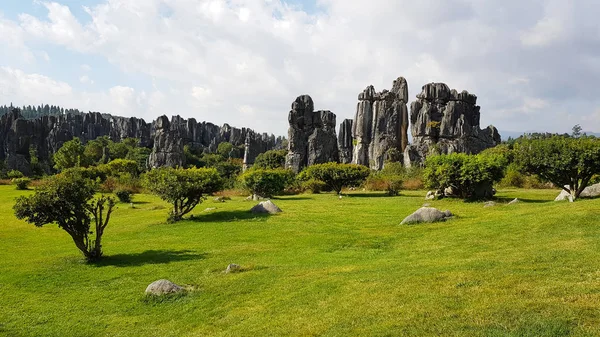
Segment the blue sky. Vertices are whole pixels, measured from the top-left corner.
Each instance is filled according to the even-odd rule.
[[[163,114],[249,127],[262,131],[285,134],[290,103],[299,95],[310,94],[319,109],[328,109],[337,114],[338,122],[354,116],[357,94],[368,85],[374,85],[378,91],[388,88],[397,76],[407,77],[410,97],[415,97],[426,82],[443,82],[459,90],[465,89],[477,95],[482,109],[482,127],[493,124],[501,130],[568,132],[574,124],[581,124],[587,131],[600,131],[600,100],[594,88],[600,75],[600,28],[595,17],[600,10],[600,3],[592,0],[508,0],[494,4],[475,0],[422,1],[353,0],[139,0],[3,0],[0,5],[0,66],[0,104],[53,104],[152,120]]]

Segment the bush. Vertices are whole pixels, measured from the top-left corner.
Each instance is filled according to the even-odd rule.
[[[311,178],[306,181],[302,182],[301,186],[304,191],[309,191],[314,194],[318,194],[326,189],[326,183],[322,181],[317,179]]]
[[[259,154],[256,158],[253,167],[257,168],[266,169],[271,169],[284,168],[286,159],[287,151],[285,150],[272,150]]]
[[[132,177],[137,177],[139,173],[139,167],[138,162],[133,160],[121,159],[116,159],[106,164],[99,165],[97,168],[98,171],[102,173],[106,176],[117,177],[126,174]]]
[[[12,179],[12,183],[15,185],[17,190],[27,190],[29,185],[31,182],[32,181],[28,178],[14,178],[16,179]]]
[[[398,195],[403,186],[403,182],[406,171],[399,162],[386,162],[382,171],[372,171],[366,181],[365,186],[368,190],[377,191],[386,191],[387,195],[394,196]]]
[[[12,171],[8,171],[6,175],[8,179],[16,179],[23,178],[24,176],[24,175],[21,171],[15,170],[10,170]]]
[[[128,203],[132,202],[133,197],[133,193],[131,190],[123,189],[119,189],[115,191],[115,194],[120,202],[123,203]]]
[[[238,179],[243,188],[254,195],[257,195],[263,197],[270,197],[282,194],[286,187],[292,183],[294,179],[294,175],[292,171],[284,169],[268,169],[252,168],[240,175]]]
[[[302,181],[307,181],[310,179],[314,179],[322,181],[326,184],[328,190],[332,190],[339,194],[344,187],[353,187],[361,185],[369,175],[370,171],[367,167],[361,165],[351,164],[344,164],[332,162],[328,163],[320,164],[310,166],[305,169],[299,174],[298,179]]]
[[[491,154],[469,155],[461,153],[454,153],[446,155],[436,155],[428,157],[425,162],[424,178],[426,186],[437,190],[443,190],[448,187],[452,188],[454,194],[464,199],[482,199],[492,197],[491,192],[493,184],[503,179],[504,169],[506,165],[506,158],[503,156]]]
[[[40,185],[33,195],[27,197],[23,196],[18,198],[13,208],[17,219],[23,219],[39,227],[49,224],[55,223],[70,235],[77,248],[81,251],[88,261],[99,260],[103,254],[101,240],[104,232],[109,222],[114,205],[114,199],[107,197],[94,198],[96,185],[92,180],[85,178],[77,171],[72,171],[67,174],[63,173],[50,178]],[[95,224],[93,229],[90,225]]]
[[[223,181],[215,168],[192,168],[188,169],[178,168],[164,168],[154,169],[146,173],[143,177],[143,184],[148,190],[157,195],[162,199],[172,204],[173,208],[168,219],[172,222],[181,220],[184,215],[192,211],[195,206],[207,199],[207,195],[220,191],[223,187]]]

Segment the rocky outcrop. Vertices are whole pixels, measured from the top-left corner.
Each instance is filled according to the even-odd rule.
[[[480,126],[480,107],[476,105],[477,97],[465,91],[459,92],[451,89],[444,83],[433,83],[423,86],[422,91],[411,105],[411,131],[414,143],[406,148],[404,154],[404,166],[420,165],[430,153],[438,153],[445,154],[457,152],[471,154],[476,154],[488,148],[498,145],[501,140],[496,127],[490,126],[482,130]]]
[[[352,133],[355,140],[352,162],[370,167],[377,170],[382,170],[385,160],[400,160],[401,155],[408,144],[408,111],[407,107],[408,97],[408,82],[401,76],[393,82],[392,91],[384,90],[378,94],[372,86],[368,86],[358,97],[359,102],[357,106]]]
[[[288,136],[289,140],[288,149],[288,154],[286,160],[286,167],[291,169],[295,172],[301,171],[304,167],[316,164],[330,162],[337,162],[339,158],[337,137],[335,133],[336,117],[334,113],[322,110],[314,111],[314,104],[312,98],[306,94],[298,97],[292,104],[292,108],[288,116],[289,125]]]
[[[448,210],[442,211],[432,207],[422,207],[404,219],[400,224],[430,223],[444,221],[453,217],[452,213]]]
[[[244,165],[244,170],[245,170],[254,164],[256,157],[260,154],[273,149],[282,149],[283,140],[281,137],[275,138],[275,135],[268,135],[267,133],[259,134],[251,130],[246,133],[245,143],[244,141],[245,146],[244,159],[243,163]]]
[[[353,119],[346,119],[339,125],[338,141],[338,145],[339,159],[340,163],[352,163],[353,147],[353,138],[352,133]]]
[[[175,115],[169,120],[166,116],[162,116],[152,123],[146,123],[143,119],[119,117],[94,112],[83,114],[72,114],[44,116],[34,119],[24,119],[17,108],[0,117],[0,159],[6,162],[8,169],[17,169],[26,174],[31,173],[30,156],[30,149],[34,150],[40,162],[46,162],[65,142],[77,137],[84,143],[102,136],[107,136],[112,140],[118,142],[126,138],[138,138],[141,146],[153,149],[149,162],[151,167],[184,165],[183,146],[188,144],[207,152],[215,152],[220,142],[230,142],[236,147],[245,145],[249,134],[255,134],[251,129],[230,127],[227,123],[221,127],[208,122],[198,122],[194,119],[185,119]],[[247,156],[252,163],[259,153],[272,149],[281,148],[284,138],[271,135],[261,134],[251,145]]]

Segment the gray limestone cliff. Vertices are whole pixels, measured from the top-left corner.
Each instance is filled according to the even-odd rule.
[[[407,107],[408,97],[408,83],[402,76],[393,82],[392,91],[384,90],[380,93],[376,92],[373,86],[368,86],[358,97],[358,102],[352,132],[355,143],[352,159],[353,163],[367,166],[377,170],[382,170],[385,160],[400,160],[401,155],[408,144],[408,111]]]
[[[434,153],[446,154],[455,152],[471,154],[476,154],[488,148],[498,145],[501,141],[499,133],[495,127],[489,126],[484,129],[480,129],[480,107],[476,105],[477,97],[465,91],[459,92],[451,89],[444,83],[431,83],[423,86],[422,91],[411,105],[411,132],[414,142],[404,150],[404,164],[408,167],[412,165],[421,165],[429,154]]]
[[[338,143],[335,131],[336,121],[336,115],[330,111],[320,110],[314,112],[314,104],[312,98],[306,94],[298,97],[292,104],[292,108],[288,116],[289,125],[288,134],[289,143],[288,146],[288,154],[286,160],[286,168],[290,168],[295,172],[300,172],[304,167],[316,164],[330,162],[335,162],[339,161]]]
[[[340,124],[338,136],[338,141],[339,159],[340,163],[352,163],[353,147],[353,139],[352,133],[353,119],[346,119]]]

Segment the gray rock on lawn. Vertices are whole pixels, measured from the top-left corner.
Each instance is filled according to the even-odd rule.
[[[580,195],[580,197],[596,197],[600,196],[600,183],[598,184],[588,186],[584,189]],[[556,197],[555,201],[560,201],[567,200],[571,201],[570,196],[570,195],[567,191],[563,190],[562,190],[558,196]]]
[[[233,264],[231,264],[228,265],[225,271],[225,273],[232,273],[239,272],[243,269],[242,268],[240,265],[231,263]]]
[[[487,201],[489,202],[484,203],[484,208],[493,207],[497,205],[496,202],[492,201]]]
[[[431,207],[422,207],[404,219],[400,224],[424,223],[422,222],[429,223],[440,221],[444,221],[452,217],[452,213],[448,210],[444,211],[443,212],[435,208]]]
[[[269,200],[260,203],[252,208],[251,212],[255,214],[274,214],[282,212],[282,210],[273,203],[273,202]]]
[[[435,198],[435,192],[433,191],[428,191],[426,195],[425,200],[434,200]]]
[[[152,282],[146,289],[144,293],[154,295],[160,295],[176,293],[183,291],[184,289],[168,280],[162,279]]]

